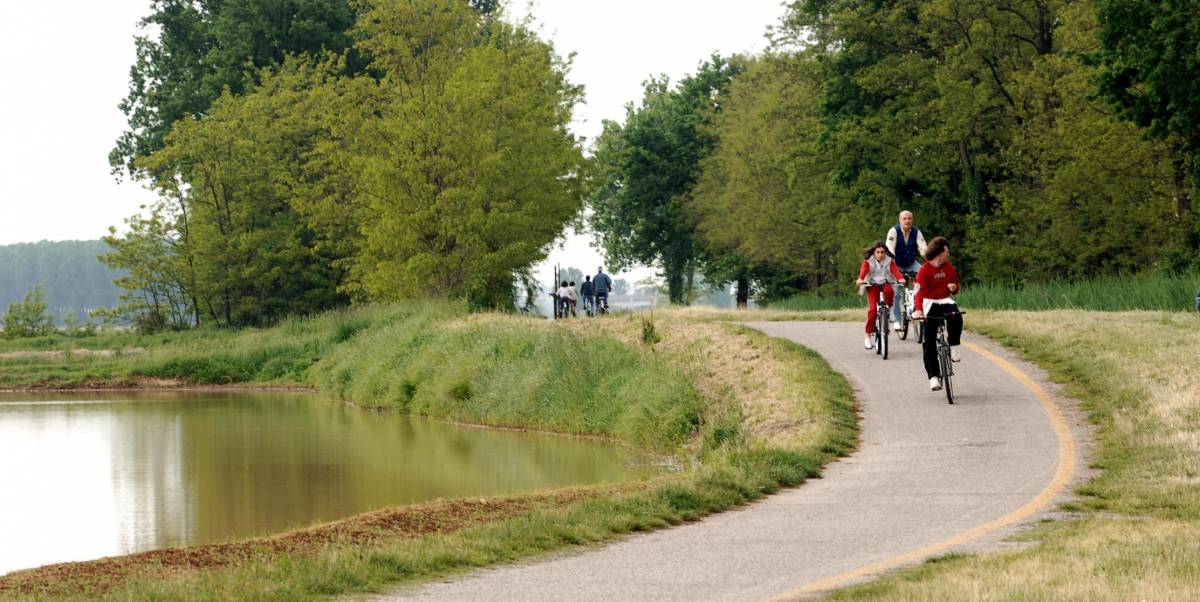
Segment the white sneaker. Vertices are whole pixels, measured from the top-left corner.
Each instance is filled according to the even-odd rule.
[[[900,332],[903,330],[903,326],[902,322],[895,322],[894,325],[894,330],[898,332]]]
[[[958,347],[956,345],[955,347],[951,347],[950,352],[950,357],[952,362],[961,362],[961,354]]]
[[[867,335],[864,342],[864,349],[870,350],[874,348],[874,335]]]
[[[941,389],[942,385],[940,379],[937,377],[931,377],[929,382],[931,391],[937,391]]]

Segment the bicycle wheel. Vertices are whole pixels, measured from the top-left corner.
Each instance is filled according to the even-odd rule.
[[[954,404],[954,397],[952,380],[953,374],[948,348],[940,345],[939,361],[941,368],[943,390],[945,391],[948,404]]]
[[[901,328],[898,335],[900,340],[906,340],[909,332],[910,323],[910,319],[908,318],[906,309],[902,307]]]
[[[925,334],[925,323],[923,320],[917,322],[916,327],[917,332],[916,343],[919,345],[923,345]]]
[[[888,357],[888,347],[890,331],[890,308],[883,306],[879,309],[880,317],[880,332],[882,352],[882,359],[886,360]]]

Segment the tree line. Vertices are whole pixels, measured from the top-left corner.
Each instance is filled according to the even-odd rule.
[[[158,36],[140,38],[126,110],[130,124],[111,155],[115,169],[150,183],[159,192],[159,202],[127,221],[128,231],[105,238],[112,250],[103,261],[129,274],[118,282],[126,291],[119,312],[150,327],[183,327],[207,323],[232,326],[263,325],[286,315],[311,313],[353,302],[389,301],[428,296],[468,298],[475,307],[511,307],[516,293],[534,288],[529,270],[580,209],[585,169],[581,144],[567,129],[582,90],[567,81],[568,62],[526,24],[506,21],[493,0],[233,0],[219,3],[159,0],[145,21]]]
[[[755,56],[713,57],[673,86],[664,77],[647,80],[641,100],[628,106],[624,122],[607,122],[594,151],[599,184],[588,201],[611,264],[652,263],[662,266],[673,302],[686,300],[697,270],[712,282],[737,282],[741,304],[753,288],[762,300],[845,290],[856,272],[861,248],[882,237],[902,209],[913,210],[925,232],[950,238],[956,261],[971,280],[1014,284],[1156,270],[1177,272],[1200,267],[1200,226],[1193,203],[1200,146],[1200,92],[1194,76],[1200,39],[1200,16],[1189,3],[1112,0],[803,0],[791,3],[767,50]]]
[[[86,321],[92,311],[111,307],[117,303],[121,290],[112,282],[122,275],[98,262],[96,257],[107,252],[111,249],[100,240],[85,241],[47,241],[0,245],[0,309],[22,303],[36,288],[42,297],[43,311],[61,323],[71,320]]]
[[[712,56],[678,83],[654,76],[620,122],[606,122],[588,157],[567,127],[583,90],[566,79],[570,64],[526,22],[513,24],[494,0],[155,0],[138,47],[125,109],[130,124],[110,155],[116,172],[148,182],[159,192],[159,201],[128,221],[128,233],[107,236],[106,265],[122,271],[123,304],[115,311],[148,328],[259,324],[348,304],[436,296],[466,298],[477,308],[504,308],[536,289],[529,271],[569,223],[595,231],[613,270],[640,264],[660,267],[672,302],[695,300],[700,283],[736,283],[738,303],[844,290],[866,245],[883,236],[901,209],[911,209],[925,232],[950,238],[960,268],[968,279],[1019,284],[1051,279],[1196,268],[1200,231],[1193,202],[1200,148],[1200,94],[1196,94],[1200,19],[1187,3],[1116,0],[797,0],[772,32],[769,48],[758,55]]]

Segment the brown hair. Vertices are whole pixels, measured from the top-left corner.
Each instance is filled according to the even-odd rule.
[[[927,261],[931,260],[942,254],[949,246],[948,240],[944,237],[939,236],[934,238],[928,245],[924,256]]]
[[[882,241],[876,241],[874,244],[864,249],[864,260],[869,259],[877,248],[881,248],[881,247],[885,250],[885,254],[890,255],[887,250],[886,244]]]

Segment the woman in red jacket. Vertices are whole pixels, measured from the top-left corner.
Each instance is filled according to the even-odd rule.
[[[887,252],[885,244],[881,241],[877,241],[872,247],[867,248],[864,252],[864,258],[856,284],[861,287],[865,284],[869,285],[904,284],[905,280],[892,259]],[[894,290],[892,286],[870,286],[866,292],[868,304],[867,312],[865,349],[872,349],[874,345],[873,339],[879,294],[883,289],[885,302],[890,306],[894,298]]]
[[[929,243],[925,255],[927,262],[922,265],[915,278],[914,319],[935,318],[945,318],[950,349],[951,360],[957,362],[961,360],[959,349],[963,324],[963,319],[953,298],[961,289],[957,272],[949,260],[950,252],[948,241],[943,237],[938,237]],[[923,359],[931,390],[941,390],[941,385],[935,337],[927,329],[923,344]]]

